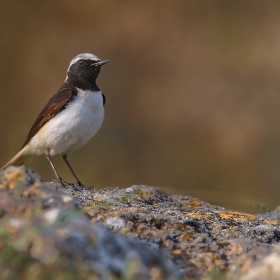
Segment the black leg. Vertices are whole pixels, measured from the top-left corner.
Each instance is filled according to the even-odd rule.
[[[50,155],[50,149],[48,148],[47,150],[46,148],[45,155],[51,166],[57,178],[58,182],[65,186],[67,185],[71,185],[74,189],[78,191],[79,190],[74,184],[68,183],[63,180],[62,179],[59,175],[55,168]],[[82,185],[80,181],[77,182],[79,183],[77,184]],[[74,174],[74,173],[71,168],[72,174]],[[68,162],[68,166],[70,166],[69,164]],[[75,177],[76,179],[76,176]]]
[[[67,165],[70,170],[72,174],[75,178],[79,186],[83,186],[83,185],[78,178],[74,172],[71,166],[70,165],[70,164],[67,158],[67,155],[64,155],[62,156]]]
[[[47,150],[46,148],[45,155],[51,166],[59,182],[64,185],[64,184],[68,184],[61,179],[63,178],[61,178],[56,170],[51,158],[50,153],[50,149],[48,148]]]

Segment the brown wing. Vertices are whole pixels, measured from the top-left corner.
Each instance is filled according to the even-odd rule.
[[[68,102],[71,100],[72,96],[77,94],[76,89],[74,88],[66,88],[59,91],[54,95],[52,97],[49,101],[45,106],[36,119],[29,132],[27,136],[27,138],[23,145],[23,148],[30,140],[40,129],[43,125],[57,114],[64,109]]]

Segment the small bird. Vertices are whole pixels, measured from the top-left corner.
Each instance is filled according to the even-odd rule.
[[[97,132],[101,126],[104,118],[104,113],[105,97],[100,90],[96,83],[96,80],[99,74],[101,66],[109,62],[109,60],[101,60],[95,55],[88,53],[82,53],[73,58],[70,63],[65,81],[57,92],[51,98],[37,117],[29,132],[21,150],[6,164],[1,168],[3,169],[9,166],[14,165],[18,166],[23,164],[26,159],[32,156],[45,154],[59,182],[63,185],[67,184],[59,175],[52,161],[51,157],[57,154],[61,154],[72,174],[75,178],[79,186],[83,185],[74,172],[67,158],[68,153],[71,153],[85,145]]]

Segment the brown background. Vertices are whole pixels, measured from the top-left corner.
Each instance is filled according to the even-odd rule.
[[[0,62],[0,80],[1,92],[0,115],[1,142],[0,149],[2,165],[19,150],[35,118],[39,112],[64,81],[69,61],[80,52],[91,52],[103,59],[110,59],[110,63],[103,67],[97,83],[107,97],[105,121],[100,131],[89,144],[68,157],[83,183],[101,188],[112,186],[123,188],[135,184],[146,184],[159,186],[170,192],[195,196],[215,204],[242,211],[253,212],[252,203],[265,203],[270,210],[279,204],[280,186],[280,1],[227,1],[223,0],[195,1],[178,0],[174,1],[154,0],[130,1],[56,0],[40,1],[2,0],[0,12]],[[39,156],[29,164],[47,180],[54,176],[44,156]],[[60,156],[53,158],[61,175],[66,180],[73,180]]]

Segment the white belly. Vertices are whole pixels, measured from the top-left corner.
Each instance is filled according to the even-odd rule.
[[[77,88],[78,92],[77,96],[70,103],[67,107],[46,123],[30,141],[27,145],[30,154],[35,154],[39,155],[44,153],[48,147],[50,150],[50,155],[52,156],[56,154],[67,154],[73,152],[86,144],[97,132],[101,126],[104,118],[104,110],[102,93],[99,91],[93,93],[89,91],[83,91]]]

